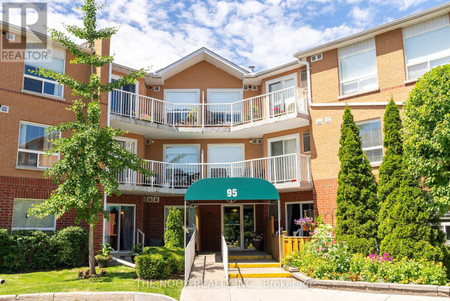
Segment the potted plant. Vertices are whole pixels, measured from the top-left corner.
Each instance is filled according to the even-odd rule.
[[[253,245],[256,250],[261,250],[262,245],[263,235],[262,233],[258,233],[254,232],[252,236]]]
[[[141,243],[137,243],[139,244],[134,244],[133,248],[132,249],[131,253],[128,254],[132,257],[131,258],[133,264],[135,261],[135,257],[143,254],[143,244]]]
[[[111,244],[107,243],[101,245],[101,249],[96,253],[98,253],[95,257],[95,259],[98,263],[98,267],[101,268],[105,268],[108,266],[108,262],[112,260],[112,255],[110,255],[110,252],[114,250],[113,249],[110,245]]]
[[[305,217],[294,221],[295,224],[301,226],[303,231],[309,231],[310,229],[314,224],[313,218],[311,217]]]

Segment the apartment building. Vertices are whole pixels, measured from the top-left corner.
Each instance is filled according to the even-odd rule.
[[[128,170],[118,175],[122,196],[107,197],[105,205],[111,220],[100,223],[96,230],[96,241],[110,243],[116,251],[129,251],[135,242],[144,240],[146,245],[162,243],[167,215],[170,208],[184,205],[184,195],[188,187],[198,179],[224,177],[251,177],[262,178],[274,184],[280,195],[280,225],[290,235],[307,235],[294,223],[294,219],[320,214],[326,222],[335,223],[339,136],[344,107],[349,104],[359,127],[363,146],[376,176],[384,154],[382,124],[385,107],[391,96],[401,106],[419,77],[432,68],[450,62],[450,4],[446,4],[295,54],[292,62],[274,68],[254,73],[233,63],[208,49],[201,48],[164,68],[139,79],[136,83],[102,96],[103,124],[129,131],[126,135],[117,139],[121,145],[144,159],[146,167],[154,173],[150,177]],[[47,198],[54,187],[49,179],[43,178],[43,171],[59,158],[42,156],[45,150],[51,147],[43,130],[46,126],[72,120],[72,113],[66,111],[72,97],[69,91],[47,79],[34,76],[27,71],[36,66],[26,61],[0,64],[0,120],[3,142],[0,146],[0,226],[12,229],[36,228],[46,230],[55,230],[73,223],[74,213],[69,213],[57,220],[52,216],[40,220],[27,216],[26,211],[30,206]],[[218,203],[188,207],[187,224],[191,234],[196,229],[201,251],[220,251],[220,234],[225,231],[228,245],[243,249],[249,246],[251,232],[264,232],[265,220],[272,216],[278,218],[277,206],[267,205]],[[53,45],[54,60],[46,67],[87,81],[89,69],[69,63],[72,55],[57,45]],[[113,81],[133,69],[117,64],[98,69],[103,82]],[[109,40],[95,45],[98,52],[109,54]],[[443,222],[444,229],[450,234],[450,223]]]

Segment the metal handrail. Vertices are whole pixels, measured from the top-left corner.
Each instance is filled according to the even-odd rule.
[[[185,249],[185,286],[189,285],[188,284],[189,279],[192,267],[194,262],[195,256],[195,247],[196,235],[196,231],[194,230],[189,242]]]
[[[228,270],[229,266],[228,261],[228,247],[223,233],[221,233],[221,244],[222,258],[224,267],[225,277],[227,285],[229,285],[229,274]]]

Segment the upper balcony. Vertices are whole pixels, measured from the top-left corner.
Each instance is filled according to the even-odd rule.
[[[149,160],[145,160],[145,168],[152,171],[152,176],[149,177],[131,170],[125,170],[117,177],[120,184],[120,190],[125,193],[135,193],[139,194],[152,193],[164,195],[165,194],[184,194],[189,186],[199,179],[223,177],[252,177],[265,179],[274,184],[279,191],[291,191],[308,190],[312,189],[311,169],[310,165],[311,163],[310,156],[296,153],[291,154],[227,163],[172,163]]]
[[[230,103],[177,103],[165,101],[121,90],[114,90],[110,96],[110,106],[111,126],[146,136],[169,139],[180,138],[199,138],[199,132],[202,138],[258,138],[267,133],[301,127],[309,124],[309,120],[307,104],[307,94],[305,90],[295,87],[284,89]]]

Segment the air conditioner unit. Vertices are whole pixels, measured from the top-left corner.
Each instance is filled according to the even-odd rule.
[[[15,41],[15,34],[10,33],[6,33],[6,39],[10,41]]]
[[[159,86],[155,86],[154,89],[155,92],[159,92],[160,91],[160,87]]]
[[[313,62],[317,61],[322,60],[322,53],[321,53],[311,56],[311,62]]]
[[[258,88],[257,85],[252,85],[252,91],[257,91]]]
[[[9,106],[4,105],[0,105],[0,112],[4,113],[8,113],[9,111]]]
[[[149,138],[148,138],[146,139],[145,140],[145,145],[151,145],[153,142],[153,140]]]
[[[253,144],[262,144],[263,139],[259,138],[254,138],[250,140],[250,143]]]

